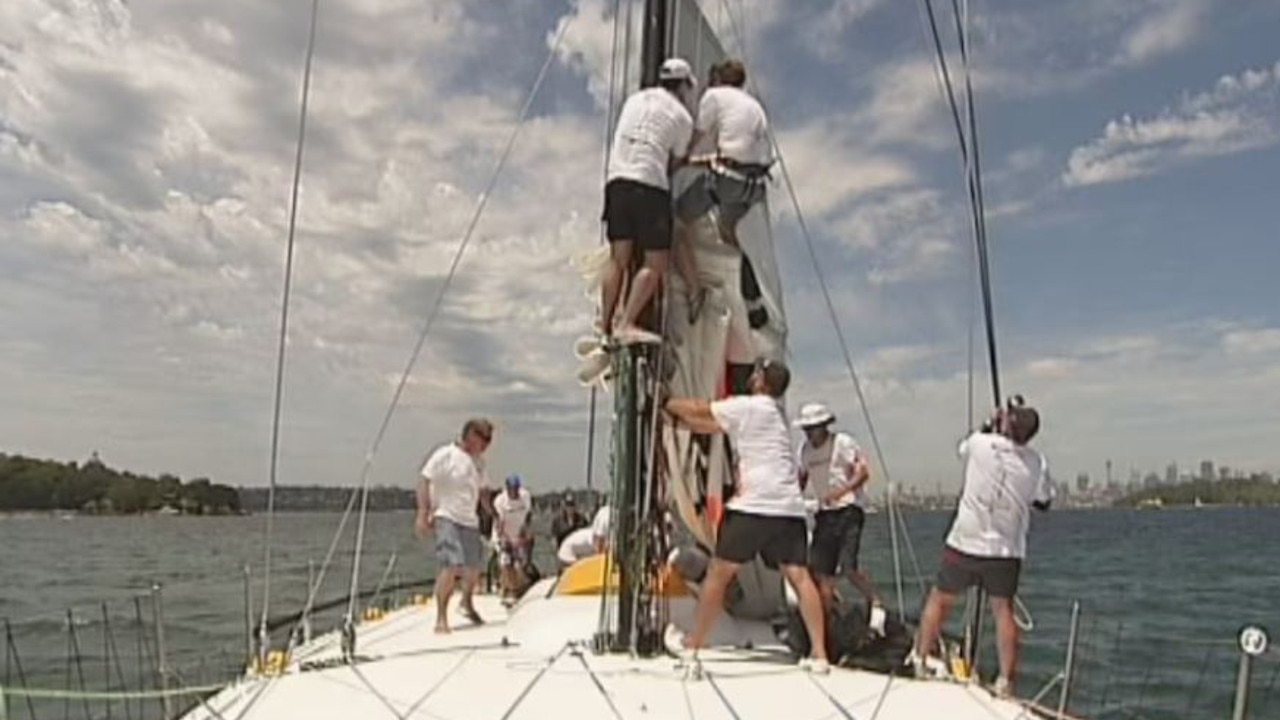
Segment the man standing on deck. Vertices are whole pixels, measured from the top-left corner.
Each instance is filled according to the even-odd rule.
[[[498,548],[503,602],[510,604],[515,600],[522,584],[520,577],[527,564],[532,538],[529,523],[533,506],[529,491],[522,487],[520,475],[510,475],[505,482],[505,491],[498,495],[494,503],[496,521],[494,530]]]
[[[809,403],[802,407],[796,425],[804,432],[805,438],[800,449],[801,475],[805,494],[817,502],[817,510],[809,555],[810,567],[817,581],[825,609],[830,612],[834,605],[836,578],[843,574],[864,596],[870,606],[870,626],[873,631],[883,633],[885,617],[883,601],[868,575],[859,569],[858,558],[867,502],[866,485],[870,476],[868,462],[863,452],[850,434],[830,430],[836,418],[822,403]]]
[[[695,433],[727,434],[737,454],[738,489],[726,507],[713,558],[699,597],[693,632],[687,637],[673,625],[667,628],[663,641],[671,654],[696,661],[696,651],[704,646],[724,603],[726,590],[742,566],[759,556],[770,566],[777,566],[798,596],[800,612],[812,642],[813,657],[801,660],[802,667],[820,673],[828,673],[821,599],[807,567],[807,544],[804,503],[799,485],[799,472],[781,399],[790,382],[790,372],[781,362],[758,362],[749,380],[750,394],[712,402],[695,398],[674,398],[666,401],[663,408]]]
[[[439,570],[435,584],[437,615],[435,632],[449,633],[448,605],[456,585],[462,582],[461,612],[474,624],[484,623],[473,605],[473,594],[483,562],[484,546],[479,529],[477,499],[488,496],[480,492],[488,486],[484,471],[483,455],[492,441],[494,427],[488,420],[477,418],[465,422],[459,439],[435,450],[423,466],[417,488],[417,509],[415,529],[420,538],[433,532]]]
[[[689,231],[688,225],[714,207],[719,211],[717,220],[722,238],[731,245],[738,246],[737,225],[750,209],[764,197],[764,184],[772,158],[768,119],[763,107],[758,100],[745,90],[746,70],[742,61],[728,59],[713,68],[716,85],[707,89],[700,99],[692,147],[696,148],[704,138],[710,139],[715,154],[697,161],[709,165],[704,177],[692,183],[676,202],[677,244],[685,239]]]
[[[638,317],[657,289],[668,266],[672,239],[670,173],[687,154],[693,131],[693,119],[685,104],[695,85],[690,65],[684,59],[670,58],[661,65],[658,86],[640,90],[626,99],[620,113],[608,161],[603,218],[611,253],[611,263],[602,285],[600,328],[605,337],[615,337],[621,342],[660,342],[661,338],[636,326]],[[625,276],[637,249],[643,253],[643,266],[631,279],[630,293],[621,306],[621,316],[615,328],[614,319],[622,293]]]
[[[1014,613],[1014,602],[1028,532],[1030,508],[1047,510],[1054,494],[1047,472],[1047,463],[1042,454],[1027,445],[1039,430],[1039,416],[1033,408],[1023,406],[1020,401],[997,412],[992,424],[994,432],[978,431],[961,442],[958,453],[966,460],[965,478],[957,513],[947,537],[939,573],[924,610],[911,659],[919,674],[936,646],[942,626],[958,595],[970,587],[978,586],[988,593],[996,627],[1000,674],[994,686],[998,695],[1012,694],[1017,667],[1019,632]]]

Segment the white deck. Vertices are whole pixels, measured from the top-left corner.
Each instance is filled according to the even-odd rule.
[[[725,619],[718,639],[753,637],[757,650],[722,649],[703,652],[704,679],[687,679],[671,658],[637,659],[620,655],[594,655],[585,644],[595,628],[599,605],[598,597],[529,597],[509,614],[493,597],[476,598],[487,624],[475,627],[461,619],[452,635],[434,634],[434,605],[408,606],[359,627],[358,655],[368,659],[355,664],[303,670],[308,663],[338,659],[337,635],[329,634],[299,650],[283,676],[247,678],[217,694],[186,716],[187,720],[303,718],[307,720],[401,718],[445,720],[659,718],[714,720],[905,719],[1010,720],[1037,717],[1019,703],[996,699],[979,687],[939,681],[920,681],[836,668],[827,676],[816,676],[796,668],[772,639],[767,626]],[[692,608],[687,599],[672,602],[672,614],[680,622]]]

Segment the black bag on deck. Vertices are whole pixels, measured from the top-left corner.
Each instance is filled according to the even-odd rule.
[[[913,640],[911,631],[895,613],[886,618],[884,636],[872,634],[867,624],[868,612],[864,604],[842,601],[827,614],[827,653],[833,664],[887,674],[905,674],[904,662],[911,649]],[[810,653],[810,639],[798,609],[789,607],[784,640],[795,658],[807,657]]]

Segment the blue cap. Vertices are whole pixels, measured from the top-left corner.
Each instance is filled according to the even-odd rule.
[[[521,485],[521,477],[517,474],[512,474],[507,477],[505,481],[506,486],[510,488],[519,488]]]

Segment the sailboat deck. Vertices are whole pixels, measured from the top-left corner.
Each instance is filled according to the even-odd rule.
[[[596,625],[598,597],[541,597],[525,601],[509,615],[494,596],[477,597],[477,608],[488,622],[476,627],[463,620],[451,635],[434,634],[435,610],[432,605],[411,605],[359,626],[358,663],[341,664],[337,634],[325,635],[296,653],[285,673],[275,677],[249,677],[193,708],[187,720],[258,718],[420,718],[433,720],[652,718],[716,720],[845,718],[899,720],[938,717],[983,720],[1036,717],[1020,703],[995,699],[980,687],[940,681],[920,681],[836,668],[827,676],[810,675],[789,661],[782,647],[755,643],[755,650],[723,649],[703,652],[703,678],[688,679],[673,659],[594,654],[586,643]],[[719,634],[755,634],[751,624],[729,621]]]

